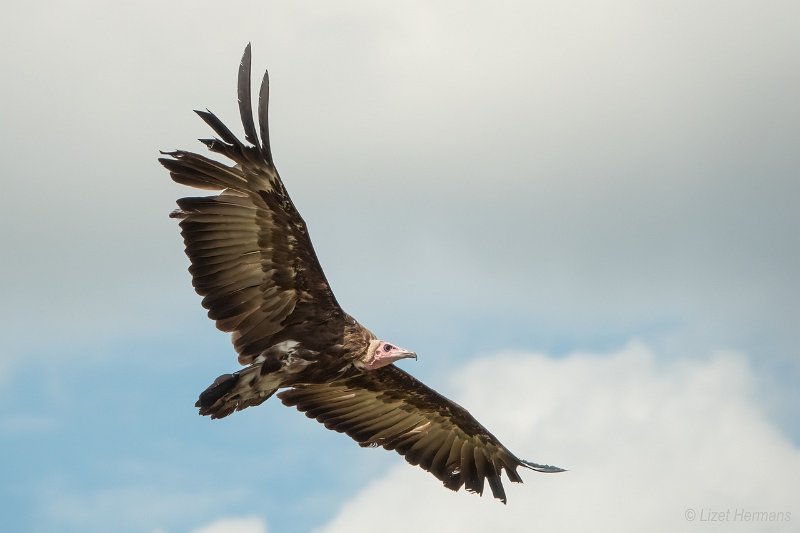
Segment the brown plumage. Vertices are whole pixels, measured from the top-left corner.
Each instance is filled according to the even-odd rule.
[[[185,150],[169,152],[159,159],[176,182],[196,188],[220,191],[212,196],[182,198],[171,216],[179,219],[194,286],[219,329],[230,333],[243,370],[221,376],[201,394],[197,404],[202,415],[220,418],[247,407],[260,404],[282,388],[278,396],[286,406],[293,406],[331,429],[348,434],[362,446],[379,446],[399,452],[408,462],[429,471],[453,491],[462,487],[481,494],[487,480],[494,497],[506,502],[501,476],[503,469],[512,482],[522,482],[516,469],[521,466],[542,472],[563,471],[556,467],[527,462],[516,457],[464,409],[397,368],[393,362],[416,354],[380,340],[340,308],[317,259],[306,226],[290,198],[273,163],[268,130],[268,78],[265,73],[259,96],[258,114],[261,143],[253,119],[250,89],[250,45],[246,47],[239,69],[238,84],[239,107],[247,144],[241,142],[216,116],[207,111],[196,111],[219,137],[201,140],[209,149],[234,161],[233,167]]]

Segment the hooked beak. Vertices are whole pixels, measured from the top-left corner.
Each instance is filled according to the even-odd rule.
[[[382,352],[376,353],[373,360],[365,365],[365,368],[372,370],[378,368],[391,364],[399,360],[409,358],[417,359],[417,353],[398,347],[396,347],[389,352]]]
[[[399,358],[412,358],[416,360],[418,359],[418,357],[416,353],[411,351],[403,350],[402,353],[403,355]]]
[[[392,362],[402,359],[408,358],[412,358],[417,360],[417,355],[415,352],[411,351],[401,348],[397,348],[391,352],[387,355],[386,359]]]

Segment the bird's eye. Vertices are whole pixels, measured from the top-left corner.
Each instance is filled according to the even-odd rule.
[[[384,351],[387,352],[393,349],[393,347],[389,344],[385,344],[384,347]]]

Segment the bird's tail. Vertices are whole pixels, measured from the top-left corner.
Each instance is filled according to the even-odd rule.
[[[221,375],[201,394],[195,406],[199,408],[199,413],[205,416],[210,415],[212,419],[223,418],[235,411],[258,405],[269,399],[280,386],[280,380],[278,376],[262,373],[262,364],[254,364],[234,373]]]

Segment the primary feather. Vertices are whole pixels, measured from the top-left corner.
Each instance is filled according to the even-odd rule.
[[[522,482],[517,470],[520,466],[543,472],[561,472],[560,468],[527,462],[516,457],[463,408],[423,384],[391,363],[416,354],[382,341],[341,309],[326,279],[313,248],[306,225],[291,200],[273,163],[268,130],[269,79],[265,73],[260,91],[258,112],[260,139],[252,115],[250,81],[251,49],[248,43],[239,67],[238,82],[239,108],[247,144],[241,142],[211,111],[195,111],[216,132],[217,138],[201,140],[211,150],[233,161],[231,166],[188,151],[165,152],[160,160],[176,183],[218,192],[212,196],[180,198],[172,217],[179,219],[195,290],[203,297],[202,303],[219,329],[230,333],[243,370],[221,376],[201,394],[197,404],[201,413],[218,419],[238,410],[262,403],[280,389],[278,396],[286,406],[293,406],[333,430],[343,432],[363,446],[379,446],[399,452],[410,463],[430,472],[452,490],[465,489],[481,494],[487,481],[494,497],[507,501],[500,474],[504,471],[512,482]]]

